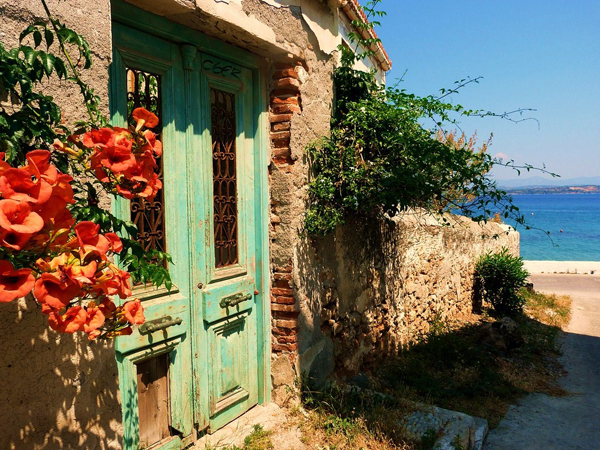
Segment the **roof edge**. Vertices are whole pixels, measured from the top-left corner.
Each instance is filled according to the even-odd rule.
[[[339,0],[339,6],[350,19],[351,21],[358,20],[365,24],[370,23],[362,8],[357,0]],[[392,63],[382,43],[380,41],[369,49],[375,52],[375,57],[383,70],[388,71],[392,69]],[[377,34],[373,28],[366,28],[359,31],[364,39],[379,39]]]

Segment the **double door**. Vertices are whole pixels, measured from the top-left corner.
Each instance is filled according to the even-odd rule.
[[[224,44],[198,40],[203,38],[189,30],[169,38],[170,23],[154,18],[152,31],[164,27],[161,34],[133,28],[125,17],[113,23],[113,59],[110,70],[110,95],[112,124],[122,126],[131,121],[131,111],[141,105],[157,114],[161,124],[155,129],[164,146],[158,169],[164,188],[154,201],[116,199],[114,208],[119,216],[135,223],[140,231],[136,238],[145,249],[167,251],[174,260],[168,267],[173,283],[172,289],[137,286],[133,295],[143,300],[146,322],[131,336],[118,338],[117,349],[125,448],[183,448],[200,433],[216,430],[268,396],[267,340],[268,312],[264,306],[267,287],[264,278],[265,245],[264,220],[266,211],[261,130],[260,86],[257,69],[226,58],[228,47]]]

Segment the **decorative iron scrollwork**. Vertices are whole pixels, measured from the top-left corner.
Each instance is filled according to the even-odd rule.
[[[162,188],[152,202],[145,199],[132,199],[130,205],[131,219],[138,229],[136,239],[146,251],[153,250],[166,251],[164,203],[164,194]],[[132,68],[126,68],[127,80],[127,93],[128,121],[130,125],[135,123],[132,116],[133,110],[139,107],[143,107],[157,115],[159,119],[159,125],[152,130],[156,134],[158,139],[161,139],[162,126],[161,103],[161,76]],[[163,174],[163,164],[162,157],[157,157],[156,161],[158,166],[156,170],[164,187]]]
[[[235,95],[230,93],[211,88],[210,96],[211,100],[211,116],[213,169],[214,234],[215,256],[215,264],[217,268],[238,263],[238,227],[236,161],[236,128]]]

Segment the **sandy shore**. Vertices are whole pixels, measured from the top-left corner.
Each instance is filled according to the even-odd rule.
[[[525,267],[531,274],[550,273],[591,274],[600,276],[600,261],[537,261],[525,260],[524,263]]]

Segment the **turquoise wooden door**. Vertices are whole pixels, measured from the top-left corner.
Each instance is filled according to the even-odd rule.
[[[113,29],[114,57],[111,67],[111,113],[114,125],[125,125],[129,111],[137,105],[155,109],[161,120],[163,196],[151,204],[135,204],[118,199],[115,207],[121,217],[134,219],[143,232],[138,239],[150,248],[164,249],[172,255],[174,264],[169,268],[175,287],[171,292],[140,287],[133,293],[144,301],[148,325],[117,342],[117,356],[124,417],[125,448],[182,448],[203,431],[212,432],[259,403],[268,400],[268,282],[265,269],[267,204],[266,197],[266,160],[264,149],[264,103],[260,98],[261,88],[258,69],[246,55],[219,42],[208,41],[200,35],[118,1],[113,7]]]
[[[197,147],[192,169],[198,176],[193,185],[192,195],[196,202],[194,215],[202,222],[203,232],[196,241],[196,258],[199,283],[196,293],[196,302],[195,329],[201,331],[197,335],[197,348],[200,355],[207,356],[198,360],[199,394],[199,420],[208,419],[211,430],[220,427],[258,402],[258,362],[256,297],[261,298],[256,279],[256,226],[254,214],[254,121],[252,117],[252,73],[248,69],[210,55],[201,54],[196,62],[198,93],[191,93],[200,106],[201,130],[201,145]]]

